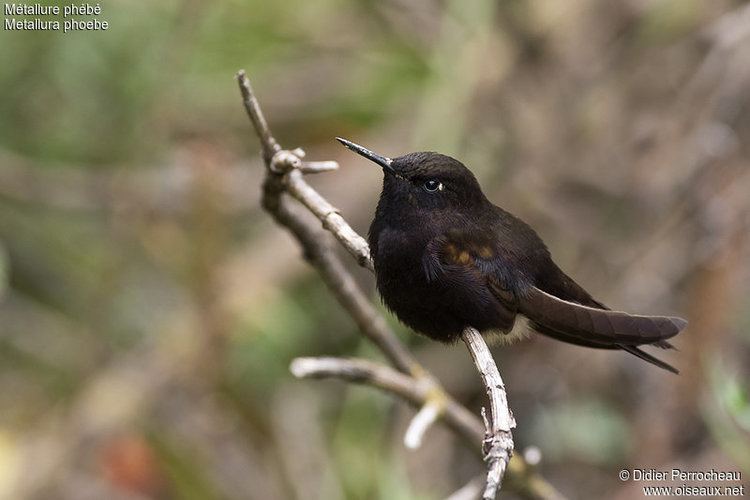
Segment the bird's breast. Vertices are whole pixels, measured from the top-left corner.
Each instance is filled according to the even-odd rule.
[[[395,313],[402,322],[417,331],[439,341],[452,342],[458,338],[463,328],[470,325],[480,329],[509,329],[512,325],[487,286],[486,280],[479,274],[466,269],[450,267],[437,276],[428,276],[424,266],[426,254],[429,250],[429,242],[436,235],[428,234],[416,235],[396,228],[382,228],[377,234],[371,233],[378,290],[386,306]]]

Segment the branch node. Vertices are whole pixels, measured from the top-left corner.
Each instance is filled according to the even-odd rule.
[[[300,169],[302,166],[302,161],[298,155],[294,151],[284,150],[278,150],[272,157],[268,168],[274,173],[279,174],[284,174],[294,169]]]

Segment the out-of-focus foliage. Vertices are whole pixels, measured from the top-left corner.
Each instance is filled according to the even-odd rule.
[[[538,446],[543,455],[541,472],[572,498],[640,497],[639,484],[618,481],[622,467],[741,470],[750,475],[748,404],[750,280],[748,240],[750,205],[750,8],[745,2],[677,0],[576,1],[255,1],[103,2],[108,31],[69,34],[1,31],[0,56],[0,498],[388,498],[441,498],[475,475],[483,466],[446,431],[436,426],[419,452],[405,452],[400,438],[413,411],[367,388],[292,379],[287,366],[295,356],[328,355],[379,357],[303,260],[296,245],[258,207],[261,171],[256,140],[241,107],[233,74],[246,68],[276,136],[288,147],[303,146],[311,159],[338,159],[343,169],[310,180],[364,234],[379,191],[379,172],[334,144],[333,135],[348,137],[393,157],[408,150],[436,150],[460,157],[476,172],[491,199],[527,220],[543,235],[558,263],[611,308],[685,315],[691,327],[677,339],[679,353],[659,353],[683,370],[677,378],[621,353],[588,351],[539,338],[495,350],[518,424],[517,447]],[[465,350],[431,344],[397,326],[405,341],[456,397],[478,412],[484,396]],[[363,287],[372,291],[372,276],[355,269]]]
[[[748,384],[739,380],[737,376],[724,370],[719,361],[714,360],[712,364],[711,383],[711,395],[704,403],[704,414],[710,430],[721,447],[746,471],[750,466],[750,459],[747,446],[747,437],[750,433],[750,406]]]

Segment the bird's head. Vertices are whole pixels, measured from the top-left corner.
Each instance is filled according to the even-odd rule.
[[[392,159],[373,152],[361,146],[341,138],[336,139],[349,149],[379,165],[384,170],[383,197],[393,204],[410,206],[418,209],[429,210],[451,209],[458,210],[484,206],[487,201],[478,182],[470,170],[459,161],[451,157],[434,152],[419,152],[409,153]]]

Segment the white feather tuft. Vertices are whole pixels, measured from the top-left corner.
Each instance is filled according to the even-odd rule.
[[[484,336],[488,344],[493,346],[500,345],[500,346],[513,344],[514,343],[525,339],[529,337],[533,331],[527,318],[519,314],[511,331],[506,333],[498,330],[493,330],[484,332]]]

